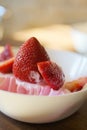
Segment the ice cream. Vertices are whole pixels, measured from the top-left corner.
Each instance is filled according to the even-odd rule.
[[[60,88],[59,90],[54,90],[47,85],[43,83],[41,84],[33,84],[22,81],[21,81],[17,79],[12,75],[6,74],[0,74],[0,90],[3,90],[11,92],[23,94],[36,95],[47,95],[51,96],[60,95],[68,93],[69,93],[71,92],[67,89]]]

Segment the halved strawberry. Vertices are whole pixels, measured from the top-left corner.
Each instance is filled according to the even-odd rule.
[[[0,62],[11,58],[14,56],[10,45],[8,44],[6,45],[5,45],[4,49],[0,54]]]
[[[3,73],[11,73],[12,71],[12,69],[14,61],[14,57],[10,58],[10,59],[0,62],[0,72]]]
[[[65,78],[64,74],[62,70],[56,63],[49,61],[44,61],[46,62],[41,62],[37,63],[38,69],[41,74],[43,78],[50,87],[56,90],[57,90],[61,87],[62,87],[63,84],[65,80]]]
[[[39,82],[41,78],[41,76],[38,70],[37,65],[38,62],[50,60],[50,59],[45,49],[44,48],[35,37],[33,37],[31,38],[24,43],[20,48],[16,56],[13,66],[13,72],[15,76],[21,80],[33,83]]]

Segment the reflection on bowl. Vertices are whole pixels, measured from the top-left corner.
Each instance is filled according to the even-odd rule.
[[[87,89],[83,89],[83,90],[76,92],[58,96],[37,96],[20,94],[8,92],[1,90],[0,91],[0,108],[1,112],[14,119],[25,122],[34,123],[44,123],[56,121],[63,119],[69,116],[78,110],[82,105],[86,99],[87,97]],[[49,50],[48,52],[53,61],[55,61],[60,65],[61,65],[63,70],[66,75],[66,80],[69,81],[82,76],[86,76],[87,74],[87,60],[86,58],[75,53],[68,52],[64,51],[59,51]]]

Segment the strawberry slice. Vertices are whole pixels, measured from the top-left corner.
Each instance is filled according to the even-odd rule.
[[[0,72],[3,73],[11,73],[12,71],[12,69],[14,61],[14,57],[10,58],[10,59],[0,62]]]
[[[8,43],[7,45],[5,45],[4,49],[1,53],[0,56],[0,62],[8,59],[13,57],[13,53],[10,45]]]
[[[16,77],[20,79],[21,80],[28,82],[35,83],[40,81],[41,77],[41,76],[38,70],[37,65],[38,62],[50,60],[48,55],[45,49],[44,48],[35,37],[33,37],[31,38],[24,43],[20,48],[16,56],[13,66],[13,72],[15,76]]]
[[[82,89],[83,87],[87,82],[87,77],[81,77],[83,78],[79,78],[79,79],[68,82],[65,83],[64,88],[65,88],[72,92],[78,91]]]
[[[63,82],[64,84],[65,77],[62,70],[61,69],[56,63],[50,61],[47,61],[43,62],[37,63],[38,69],[46,83],[52,88],[55,90],[58,90],[61,86],[62,88]]]

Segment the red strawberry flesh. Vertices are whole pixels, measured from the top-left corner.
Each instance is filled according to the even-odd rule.
[[[35,37],[33,37],[31,38],[24,43],[20,48],[16,56],[13,66],[13,72],[15,76],[16,77],[20,79],[21,80],[28,82],[34,83],[39,82],[39,79],[41,79],[41,76],[38,70],[37,65],[38,62],[50,60],[50,59],[45,49],[44,48]]]
[[[61,86],[62,88],[63,83],[64,85],[65,77],[62,70],[61,69],[56,63],[49,61],[44,61],[46,62],[41,62],[37,64],[39,72],[40,72],[43,78],[48,85],[55,90],[58,90]]]

